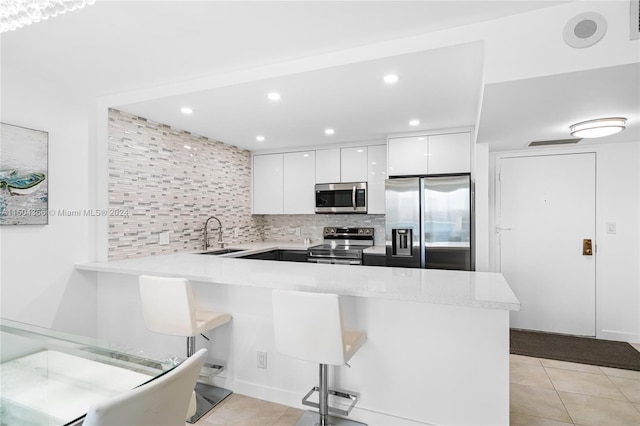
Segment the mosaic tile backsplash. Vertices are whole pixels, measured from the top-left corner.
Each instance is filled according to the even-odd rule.
[[[109,260],[179,252],[202,250],[204,223],[209,216],[216,215],[222,222],[225,243],[232,244],[260,240],[258,228],[251,214],[251,152],[229,145],[112,109],[109,116],[109,208],[122,214],[109,216]],[[211,221],[209,225],[210,242],[215,246],[217,235],[217,222]],[[159,245],[161,233],[169,232],[169,244]]]
[[[116,110],[109,110],[109,206],[111,211],[120,213],[109,216],[109,260],[201,250],[203,246],[203,230],[206,219],[214,214],[223,224],[224,241],[228,246],[255,241],[277,241],[300,242],[309,237],[314,244],[322,242],[322,231],[324,226],[366,226],[375,228],[375,245],[384,245],[384,215],[251,215],[251,152],[217,141]],[[213,220],[209,224],[210,246],[215,247],[217,243],[217,222]],[[161,239],[167,237],[168,244],[160,244]]]
[[[257,224],[260,228],[261,235],[264,235],[264,240],[273,241],[285,241],[300,242],[309,237],[314,245],[322,243],[323,237],[323,227],[331,226],[375,227],[374,241],[375,245],[385,245],[385,215],[339,214],[317,214],[315,215],[269,215],[255,216]],[[296,228],[300,228],[300,236],[296,235]]]

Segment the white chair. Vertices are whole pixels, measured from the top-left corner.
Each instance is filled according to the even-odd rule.
[[[191,356],[195,352],[196,342],[196,336],[231,321],[231,314],[207,311],[196,309],[196,301],[189,281],[183,278],[158,277],[142,275],[139,280],[143,317],[148,329],[158,333],[177,336],[183,336],[187,338],[187,356]],[[194,423],[232,392],[226,389],[197,382],[195,389],[196,393],[196,412],[187,422]],[[219,365],[206,364],[204,369],[208,376],[219,373],[224,368]]]
[[[319,363],[319,386],[314,387],[302,400],[303,404],[317,408],[319,413],[307,411],[297,424],[302,425],[362,425],[364,424],[339,417],[330,416],[329,412],[347,416],[357,401],[359,395],[344,390],[328,389],[328,365],[346,365],[348,361],[366,341],[366,333],[360,331],[344,330],[339,295],[294,291],[274,290],[272,294],[275,340],[275,345],[278,352],[299,359]],[[350,405],[345,410],[329,406],[329,395],[339,398],[346,398]],[[309,397],[317,391],[319,395],[319,403],[308,401]]]
[[[91,406],[83,422],[83,426],[140,426],[144,425],[163,426],[183,426],[192,395],[193,390],[206,357],[207,349],[201,349],[172,370],[157,378],[138,387]]]

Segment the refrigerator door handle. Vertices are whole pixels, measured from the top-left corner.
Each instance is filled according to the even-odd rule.
[[[428,242],[426,237],[424,228],[425,224],[425,213],[426,208],[425,191],[425,182],[424,178],[419,178],[419,198],[420,210],[418,228],[419,236],[418,240],[418,244],[420,264],[420,268],[426,268],[426,246]]]

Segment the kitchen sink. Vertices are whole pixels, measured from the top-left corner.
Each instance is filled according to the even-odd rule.
[[[245,251],[247,250],[245,249],[232,249],[229,248],[225,249],[220,249],[199,253],[197,254],[210,255],[220,255],[238,252]]]

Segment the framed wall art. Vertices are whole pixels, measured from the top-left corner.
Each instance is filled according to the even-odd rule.
[[[48,132],[0,123],[0,225],[44,225],[48,223]]]

